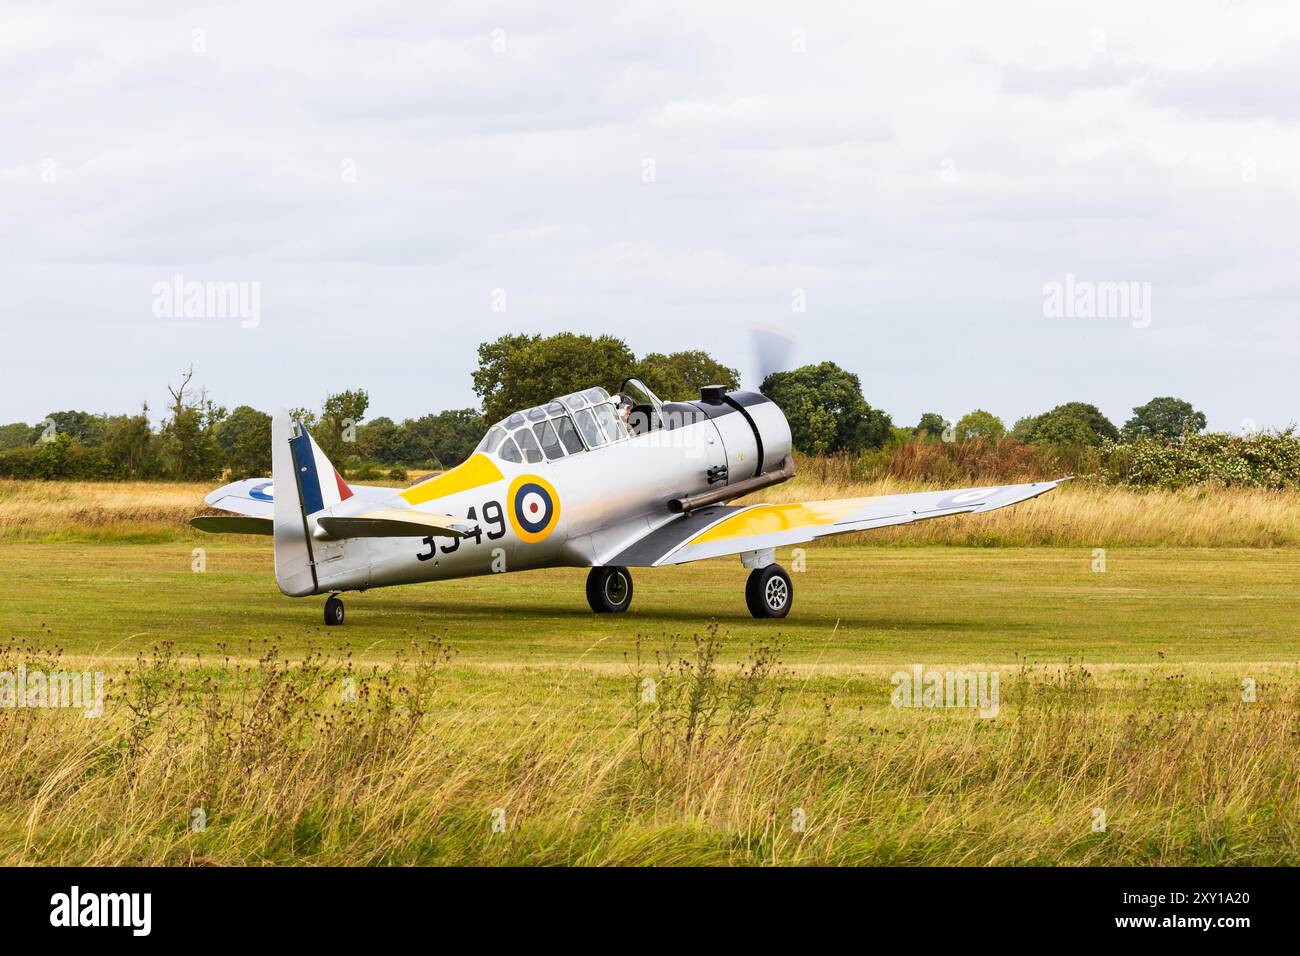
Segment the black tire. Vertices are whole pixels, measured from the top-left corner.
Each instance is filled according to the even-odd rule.
[[[748,578],[745,591],[746,603],[752,616],[756,618],[785,618],[789,612],[793,601],[793,587],[789,575],[779,565],[773,564],[763,568],[753,570]]]
[[[344,624],[345,612],[343,603],[339,597],[335,595],[331,595],[327,600],[324,607],[324,618],[326,626],[337,626]]]
[[[627,568],[619,566],[593,568],[589,574],[586,585],[587,599],[593,611],[597,613],[620,613],[626,611],[630,605],[633,594],[632,578]]]

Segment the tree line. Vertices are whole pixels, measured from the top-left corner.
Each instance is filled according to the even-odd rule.
[[[638,359],[622,340],[609,336],[591,337],[563,333],[551,336],[507,335],[481,345],[472,385],[483,407],[452,409],[398,421],[382,416],[368,420],[369,394],[362,388],[327,394],[319,408],[294,408],[290,413],[304,422],[330,458],[349,479],[405,478],[408,469],[429,470],[451,467],[466,459],[491,423],[507,414],[598,383],[615,390],[627,376],[639,376],[662,396],[693,398],[705,383],[739,387],[739,374],[700,351],[648,354]],[[267,475],[271,467],[271,415],[244,404],[230,409],[213,401],[188,369],[167,389],[168,401],[159,427],[153,428],[147,402],[136,415],[99,414],[80,410],[55,411],[35,425],[19,422],[0,426],[0,477],[49,479],[209,481]]]
[[[628,377],[640,378],[665,401],[693,400],[705,384],[739,388],[739,372],[700,350],[635,355],[622,338],[565,333],[550,335],[508,334],[480,345],[472,382],[481,407],[452,409],[397,421],[384,416],[368,419],[369,394],[361,388],[326,395],[319,409],[297,407],[292,413],[306,423],[325,453],[352,479],[404,478],[407,469],[429,470],[454,466],[469,456],[489,424],[511,413],[599,383],[613,392]],[[0,477],[206,481],[267,475],[271,468],[270,415],[244,404],[229,409],[213,401],[188,369],[167,390],[167,401],[159,427],[153,428],[147,403],[136,415],[113,415],[74,410],[52,412],[37,425],[14,423],[0,426]],[[796,450],[809,455],[860,454],[915,440],[1014,442],[1050,447],[1092,447],[1136,441],[1179,442],[1206,429],[1206,417],[1181,398],[1158,397],[1133,409],[1133,416],[1118,428],[1092,403],[1070,402],[1015,422],[1011,428],[990,412],[978,408],[951,422],[938,413],[925,413],[915,426],[897,426],[888,414],[866,402],[858,375],[828,361],[767,375],[758,389],[778,403],[789,421]]]

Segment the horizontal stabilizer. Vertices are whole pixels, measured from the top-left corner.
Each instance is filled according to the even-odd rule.
[[[210,533],[252,534],[269,536],[273,534],[273,520],[271,516],[231,515],[204,515],[190,519],[191,526],[198,530]]]
[[[430,514],[414,510],[391,508],[381,508],[355,515],[337,516],[323,515],[316,520],[319,526],[333,538],[412,537],[437,536],[459,538],[475,532],[477,526],[448,515]]]

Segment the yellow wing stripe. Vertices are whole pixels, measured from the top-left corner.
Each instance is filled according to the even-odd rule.
[[[503,480],[503,474],[492,459],[482,454],[474,454],[463,463],[442,474],[431,478],[399,493],[401,497],[414,506],[439,498],[452,495],[498,481]]]
[[[748,537],[821,525],[833,525],[863,508],[869,498],[855,498],[827,501],[757,506],[734,514],[705,531],[690,541],[691,545]]]

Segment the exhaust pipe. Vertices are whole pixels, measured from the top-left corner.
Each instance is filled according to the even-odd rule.
[[[778,470],[739,481],[722,488],[693,495],[669,500],[668,509],[674,513],[688,513],[710,505],[744,496],[757,490],[787,481],[796,474],[792,455],[787,455]]]

